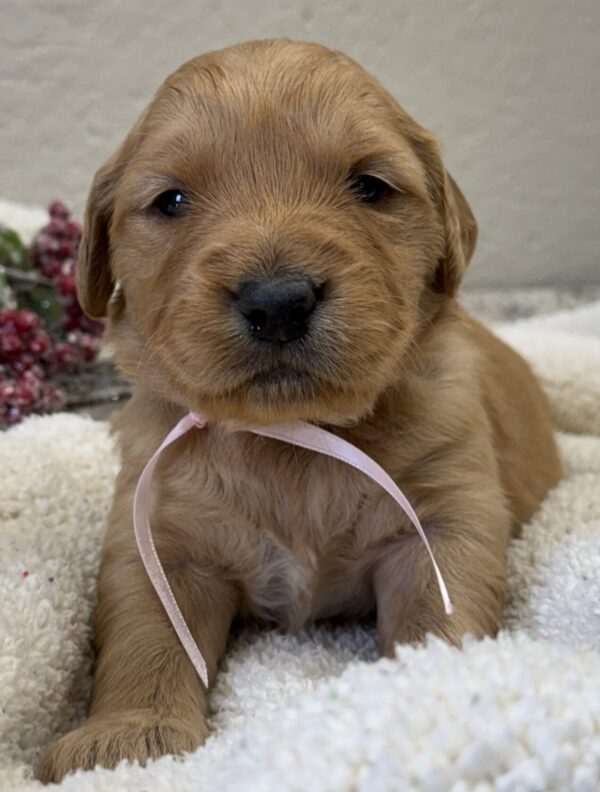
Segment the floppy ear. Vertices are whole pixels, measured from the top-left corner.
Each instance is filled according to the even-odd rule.
[[[424,166],[429,185],[429,192],[436,205],[443,225],[444,235],[443,250],[435,275],[433,286],[435,291],[453,296],[457,291],[475,249],[478,231],[476,221],[469,205],[462,192],[452,177],[445,169],[437,140],[435,136],[414,122],[407,114],[402,113],[402,121],[405,133]]]
[[[109,161],[99,169],[94,178],[87,202],[84,219],[83,236],[79,251],[77,267],[77,292],[79,301],[86,314],[93,318],[99,318],[106,315],[107,305],[114,288],[114,282],[110,265],[110,250],[109,231],[112,218],[114,201],[119,172],[119,151]]]
[[[138,148],[143,128],[150,113],[152,104],[145,108],[119,148],[97,172],[94,178],[87,202],[85,211],[82,240],[79,252],[77,270],[77,292],[79,301],[84,311],[92,318],[99,318],[106,315],[108,303],[115,287],[115,281],[111,268],[110,259],[111,255],[110,234],[117,188],[126,164]]]
[[[471,209],[462,192],[450,174],[443,168],[443,184],[439,200],[445,233],[445,250],[442,258],[439,263],[435,280],[435,290],[452,296],[456,293],[475,249],[478,232],[477,225]]]

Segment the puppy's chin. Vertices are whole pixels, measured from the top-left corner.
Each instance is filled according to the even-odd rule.
[[[322,383],[311,379],[308,375],[291,370],[275,369],[268,372],[261,372],[244,385],[220,395],[198,394],[197,398],[192,398],[193,409],[204,414],[212,421],[245,425],[255,424],[263,425],[296,421],[307,421],[342,426],[356,423],[372,409],[377,396],[371,386],[362,391],[355,386],[344,388]]]

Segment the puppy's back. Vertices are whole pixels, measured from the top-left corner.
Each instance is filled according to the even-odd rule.
[[[498,457],[503,486],[510,503],[515,528],[530,519],[549,490],[559,482],[562,469],[557,447],[554,438],[554,428],[550,405],[530,367],[523,358],[476,320],[465,317],[465,334],[482,350],[480,382],[484,404],[494,433],[494,443]]]

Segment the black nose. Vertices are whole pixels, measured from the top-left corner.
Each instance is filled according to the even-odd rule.
[[[284,275],[265,279],[247,280],[241,283],[236,296],[236,308],[247,322],[251,336],[260,340],[283,343],[302,338],[308,330],[310,317],[313,312],[320,297],[322,290],[316,286],[310,278],[300,275]]]

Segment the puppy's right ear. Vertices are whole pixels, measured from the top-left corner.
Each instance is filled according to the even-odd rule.
[[[84,217],[83,236],[79,251],[77,270],[77,292],[79,301],[86,314],[93,318],[100,318],[106,315],[108,302],[114,289],[114,281],[110,264],[110,245],[109,232],[112,219],[116,189],[121,170],[119,166],[120,150],[104,164],[95,175],[88,198]]]

